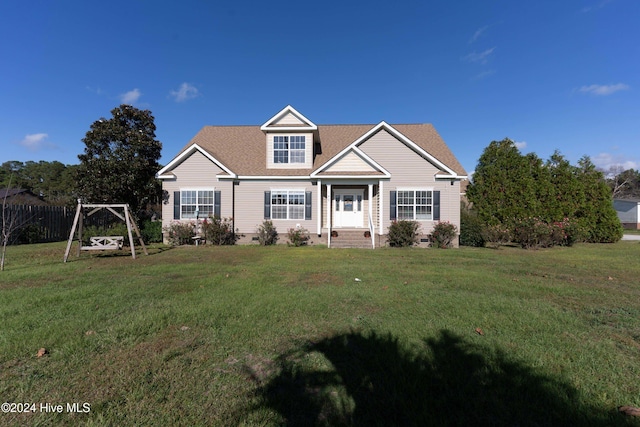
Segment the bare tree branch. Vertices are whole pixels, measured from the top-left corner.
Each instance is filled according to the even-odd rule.
[[[6,250],[7,246],[10,241],[13,234],[23,228],[30,221],[26,219],[19,221],[17,216],[12,211],[7,201],[8,196],[12,181],[13,173],[12,173],[9,179],[8,187],[6,188],[2,203],[2,226],[0,232],[0,236],[2,247],[2,252],[0,258],[0,271],[4,271],[6,255]]]

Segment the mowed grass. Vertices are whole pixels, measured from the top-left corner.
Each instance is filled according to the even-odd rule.
[[[640,425],[640,420],[619,414],[619,405],[640,406],[640,242],[621,242],[611,245],[582,245],[529,252],[518,248],[437,250],[429,249],[332,250],[321,247],[154,247],[133,261],[127,252],[86,253],[62,263],[65,243],[8,247],[6,271],[0,273],[0,401],[36,403],[36,411],[25,413],[0,413],[0,425],[495,425],[576,425],[581,426]],[[89,412],[68,413],[66,403],[89,403]],[[44,403],[65,406],[61,415],[40,410]],[[35,355],[41,347],[48,351],[42,358]]]

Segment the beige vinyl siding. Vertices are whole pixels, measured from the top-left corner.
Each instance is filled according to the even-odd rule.
[[[335,163],[325,170],[326,173],[347,172],[375,172],[376,170],[362,158],[354,152],[350,151],[351,152],[346,153],[342,158],[338,159]]]
[[[389,213],[389,192],[404,188],[411,189],[418,189],[422,188],[440,191],[440,221],[450,221],[459,228],[460,224],[460,182],[455,180],[453,186],[449,180],[436,180],[435,175],[441,171],[437,167],[387,132],[382,130],[359,146],[362,151],[377,162],[391,174],[391,180],[384,184],[383,230],[387,230],[390,224]],[[435,221],[420,221],[422,234],[428,234],[432,229]]]
[[[186,189],[207,189],[211,188],[221,192],[221,215],[224,217],[232,217],[232,181],[218,181],[216,176],[219,174],[226,174],[223,170],[201,153],[196,151],[171,171],[177,178],[169,180],[163,180],[163,190],[167,191],[169,199],[163,204],[162,209],[163,226],[168,226],[174,217],[174,192]]]
[[[290,112],[285,115],[272,124],[272,126],[280,126],[284,125],[293,126],[306,125],[308,124],[300,120],[297,116]]]
[[[241,181],[235,188],[236,205],[235,226],[240,233],[251,234],[255,233],[256,229],[264,220],[264,192],[275,190],[293,190],[308,191],[312,192],[312,198],[311,202],[312,208],[312,220],[307,220],[302,219],[294,220],[272,220],[275,227],[283,240],[288,229],[295,227],[299,224],[313,234],[317,231],[317,222],[316,218],[317,212],[316,208],[317,202],[317,186],[307,181],[297,181],[279,180],[277,181]]]
[[[313,157],[313,148],[314,142],[312,133],[290,132],[268,132],[266,135],[266,160],[268,169],[303,169],[312,167]],[[273,136],[293,136],[291,135],[301,136],[305,136],[305,164],[297,163],[281,163],[275,164],[273,161]],[[250,153],[245,154],[250,156]]]

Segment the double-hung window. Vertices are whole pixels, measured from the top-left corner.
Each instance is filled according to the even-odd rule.
[[[305,191],[293,190],[271,190],[271,219],[305,219]]]
[[[273,136],[273,161],[275,164],[290,163],[296,164],[297,163],[305,164],[306,141],[306,137],[303,135],[293,135],[289,136]]]
[[[199,218],[205,218],[214,215],[214,190],[182,190],[180,193],[180,217],[183,219],[196,219],[196,210]]]
[[[398,220],[433,220],[433,192],[426,190],[397,190],[397,216]]]

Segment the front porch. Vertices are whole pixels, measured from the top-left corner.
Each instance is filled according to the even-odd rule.
[[[344,247],[373,248],[380,247],[380,241],[384,234],[381,225],[382,221],[380,213],[380,179],[365,181],[359,179],[351,181],[343,180],[324,183],[318,180],[318,199],[317,203],[318,237],[326,238],[327,247]]]

